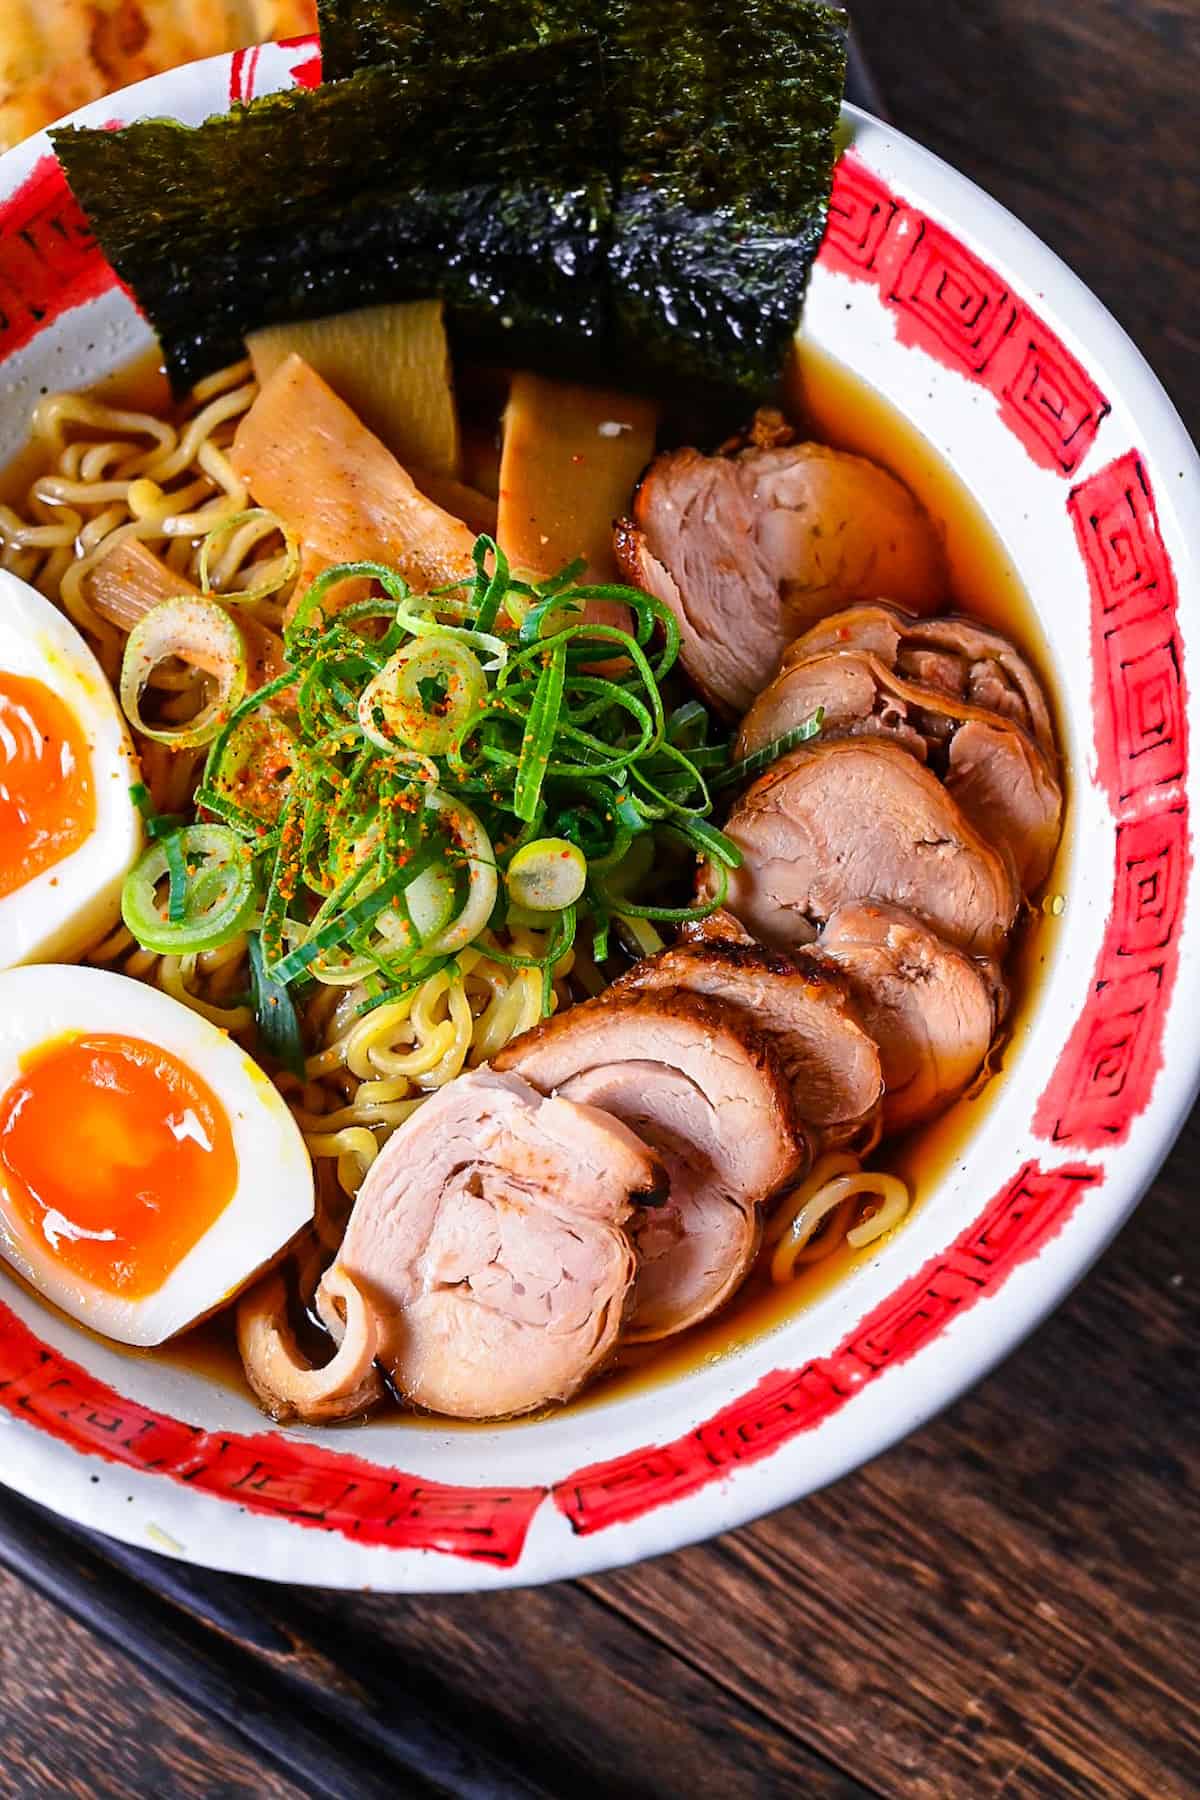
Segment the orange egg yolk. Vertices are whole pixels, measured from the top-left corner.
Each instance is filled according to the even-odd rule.
[[[95,827],[96,808],[87,742],[76,718],[58,696],[40,680],[0,671],[0,898],[8,895],[76,850]]]
[[[204,1081],[169,1052],[133,1037],[99,1034],[58,1039],[25,1058],[20,1075],[0,1098],[0,1202],[21,1237],[32,1237],[70,1273],[121,1299],[135,1300],[155,1292],[231,1202],[237,1183],[237,1158],[226,1110]]]

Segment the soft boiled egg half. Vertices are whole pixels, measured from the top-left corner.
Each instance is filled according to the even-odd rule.
[[[78,955],[118,920],[122,880],[141,849],[141,822],[129,790],[140,777],[115,696],[92,652],[71,623],[29,585],[0,570],[0,966]]]
[[[59,1309],[105,1337],[142,1348],[161,1344],[226,1303],[312,1219],[315,1204],[312,1166],[298,1126],[266,1074],[224,1033],[176,1000],[120,974],[79,966],[45,965],[0,972],[0,1254]]]

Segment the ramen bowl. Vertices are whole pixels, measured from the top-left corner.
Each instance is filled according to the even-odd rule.
[[[581,1404],[521,1423],[466,1427],[404,1416],[335,1431],[270,1426],[245,1392],[199,1360],[124,1353],[74,1326],[0,1269],[0,1479],[73,1520],[204,1565],[287,1581],[389,1590],[470,1590],[579,1575],[685,1545],[806,1495],[892,1445],[985,1373],[1061,1300],[1136,1206],[1192,1105],[1200,1069],[1200,915],[1191,904],[1191,659],[1200,652],[1200,465],[1174,411],[1137,351],[1096,300],[1032,235],[967,181],[891,129],[848,108],[828,230],[807,303],[798,377],[805,401],[834,436],[889,460],[942,522],[960,599],[1005,614],[1051,681],[1070,789],[1064,846],[1031,931],[999,1079],[960,1106],[922,1150],[913,1216],[831,1279],[695,1345],[645,1377],[601,1385]],[[0,158],[0,462],[16,456],[40,393],[93,384],[149,347],[149,333],[93,244],[43,134]],[[319,76],[315,41],[243,51],[163,75],[76,114],[91,125],[166,114],[192,124],[242,98]]]

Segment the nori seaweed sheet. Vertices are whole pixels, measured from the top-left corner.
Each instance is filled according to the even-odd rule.
[[[782,369],[824,225],[845,67],[844,13],[817,0],[747,0],[735,18],[716,0],[618,0],[603,10],[604,36],[564,33],[582,14],[563,0],[323,0],[324,51],[335,72],[370,54],[394,59],[318,88],[270,96],[192,129],[158,120],[114,132],[69,130],[53,134],[69,179],[105,250],[157,329],[176,385],[184,385],[240,353],[242,335],[256,327],[384,300],[443,296],[456,340],[472,356],[654,389],[693,387],[706,405],[729,395],[736,410],[768,396]]]
[[[324,72],[333,79],[374,62],[434,67],[457,55],[483,53],[585,27],[600,37],[605,49],[616,161],[613,172],[616,207],[609,261],[614,283],[615,358],[626,376],[657,385],[662,378],[759,392],[783,363],[823,231],[834,157],[833,139],[845,80],[845,13],[816,0],[650,0],[609,0],[595,7],[570,0],[319,0]]]
[[[834,137],[845,79],[846,19],[835,7],[789,0],[752,0],[736,11],[723,0],[675,0],[667,7],[631,9],[624,32],[609,49],[610,89],[621,124],[621,166],[609,259],[619,340],[645,379],[666,375],[754,392],[783,368],[825,224],[834,160]]]
[[[571,0],[317,0],[324,80],[341,80],[363,68],[387,64],[416,68],[439,67],[451,60],[489,55],[511,48],[584,32],[599,36],[612,35],[624,15],[625,0],[598,8],[594,18]]]
[[[610,129],[602,107],[603,79],[596,42],[577,37],[429,72],[378,68],[312,91],[301,88],[267,96],[192,128],[167,120],[143,120],[116,132],[67,127],[54,133],[55,150],[103,248],[159,335],[173,382],[180,389],[243,354],[244,334],[260,327],[378,302],[443,296],[467,340],[481,353],[562,365],[612,337],[605,255],[611,236]]]

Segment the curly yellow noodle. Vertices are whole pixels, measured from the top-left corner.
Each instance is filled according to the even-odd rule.
[[[788,1283],[802,1264],[822,1259],[844,1242],[856,1249],[863,1248],[899,1223],[909,1210],[910,1196],[906,1184],[896,1175],[862,1170],[857,1158],[846,1152],[833,1152],[820,1157],[805,1181],[789,1194],[767,1228],[766,1243],[774,1247],[770,1265],[772,1283]],[[856,1224],[854,1220],[862,1196],[873,1197],[879,1204]]]
[[[45,450],[48,466],[31,484],[22,513],[0,506],[0,565],[27,579],[56,601],[91,642],[111,678],[119,666],[123,634],[97,615],[87,596],[86,579],[96,563],[126,537],[166,547],[171,567],[192,579],[198,541],[219,519],[246,509],[247,490],[234,474],[226,453],[237,423],[258,392],[248,362],[242,362],[198,385],[177,422],[70,393],[46,396],[35,410],[31,426],[34,444]]]

